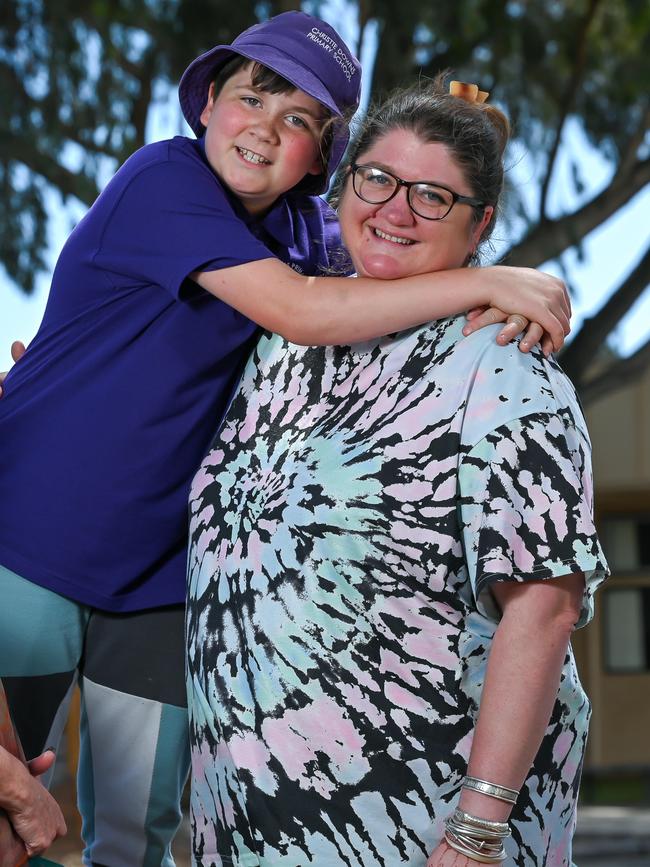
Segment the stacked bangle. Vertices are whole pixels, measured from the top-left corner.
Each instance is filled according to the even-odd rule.
[[[503,842],[510,834],[510,828],[507,822],[496,822],[482,819],[466,813],[457,808],[452,815],[447,819],[445,827],[445,839],[449,846],[461,854],[481,863],[499,863],[507,858]]]
[[[484,780],[466,775],[462,784],[463,788],[471,789],[488,796],[508,803],[514,805],[516,802],[520,791],[503,786],[494,784]]]

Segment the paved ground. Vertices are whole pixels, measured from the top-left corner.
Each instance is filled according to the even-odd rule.
[[[574,849],[574,859],[578,867],[632,867],[650,866],[650,809],[640,809],[617,807],[583,807],[580,811]]]

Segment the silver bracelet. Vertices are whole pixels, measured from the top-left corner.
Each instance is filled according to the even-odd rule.
[[[445,822],[445,839],[449,846],[458,852],[481,863],[501,863],[506,857],[503,840],[510,835],[510,828],[508,822],[497,822],[478,818],[457,808]]]
[[[500,863],[505,860],[506,856],[505,850],[502,845],[498,852],[490,853],[485,852],[472,845],[468,845],[455,834],[447,829],[445,832],[445,841],[451,848],[473,860],[482,863]]]
[[[509,823],[505,822],[483,819],[467,813],[459,808],[456,808],[451,818],[452,821],[471,826],[478,830],[487,832],[489,834],[500,837],[507,837],[511,834]]]
[[[480,793],[514,805],[516,802],[519,794],[519,790],[512,789],[507,787],[491,783],[481,779],[469,776],[465,776],[461,787],[477,791]]]

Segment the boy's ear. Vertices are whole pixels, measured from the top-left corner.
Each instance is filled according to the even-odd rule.
[[[316,176],[324,173],[325,170],[320,155],[314,161],[311,167],[308,169],[307,174],[314,175]]]
[[[214,105],[215,100],[214,87],[214,82],[211,82],[209,88],[207,102],[199,118],[202,124],[207,128],[208,124]]]

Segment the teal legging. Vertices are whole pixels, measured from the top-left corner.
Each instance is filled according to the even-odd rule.
[[[184,674],[183,606],[118,615],[105,613],[79,604],[28,581],[0,566],[0,672],[14,720],[28,758],[39,753],[47,746],[56,747],[66,718],[73,686],[78,680],[81,691],[80,759],[78,781],[79,807],[83,822],[84,864],[120,867],[172,867],[171,843],[181,819],[180,797],[189,772],[189,754]]]

